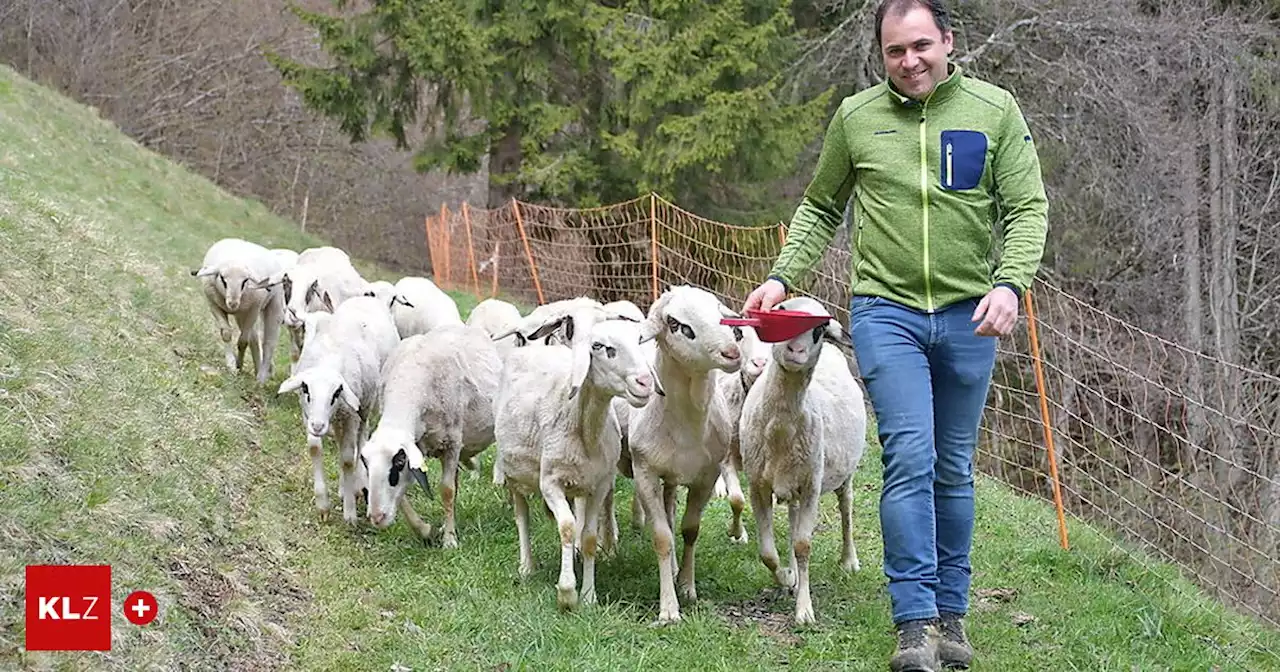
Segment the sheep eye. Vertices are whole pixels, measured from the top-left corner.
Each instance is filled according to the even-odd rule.
[[[241,289],[242,287],[242,289],[247,286],[248,278],[246,278],[242,280]]]
[[[691,340],[695,338],[695,333],[690,326],[685,324],[681,324],[680,326],[682,334],[687,338]]]
[[[342,390],[342,386],[338,386],[338,387],[335,391],[331,400],[331,403],[336,403],[336,402],[341,394]]]
[[[309,397],[309,390],[307,385],[304,381],[300,386],[303,395]]]
[[[824,327],[816,327],[812,333],[813,341],[815,344],[819,342],[823,335]]]
[[[606,346],[605,351],[608,358],[614,358],[617,353],[616,348],[611,346]]]
[[[597,351],[603,349],[605,347],[602,343],[598,342],[593,342],[592,347],[591,345],[592,349],[593,350]]]
[[[288,276],[284,276],[282,284],[283,285],[284,299],[287,304],[291,299],[292,281]]]
[[[743,338],[743,333],[741,327],[737,326],[733,326],[732,330],[735,341],[741,341]]]
[[[667,317],[666,321],[670,332],[674,333],[678,331],[682,325],[679,321],[672,317]]]
[[[367,459],[363,454],[359,454],[359,458],[366,471],[368,470],[368,466]]]
[[[218,278],[220,282],[224,288],[227,287],[227,283],[225,277],[220,274],[219,273]]]

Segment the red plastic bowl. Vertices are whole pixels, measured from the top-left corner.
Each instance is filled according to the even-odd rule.
[[[814,328],[825,324],[833,318],[800,311],[776,309],[768,311],[752,310],[747,311],[748,318],[722,318],[720,324],[731,326],[748,326],[753,328],[762,342],[774,343],[787,341]]]

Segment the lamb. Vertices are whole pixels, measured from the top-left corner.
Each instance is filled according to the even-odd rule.
[[[556,322],[557,318],[567,315],[584,308],[603,309],[603,304],[584,295],[572,298],[559,300],[539,305],[517,323],[494,335],[493,340],[500,342],[511,336],[515,336],[515,347],[523,347],[531,342],[542,341],[544,345],[567,344],[572,338],[573,334],[567,331],[572,328],[573,322]],[[531,341],[529,335],[538,330],[544,325],[553,321],[560,326]],[[625,316],[614,311],[607,312],[620,318]]]
[[[364,295],[368,284],[354,268],[347,253],[336,247],[325,246],[306,249],[298,255],[295,263],[291,266],[283,268],[271,276],[267,284],[283,286],[285,304],[283,321],[291,336],[291,358],[295,363],[300,355],[304,336],[303,314],[311,311],[322,310],[331,312],[346,299]]]
[[[635,491],[651,529],[653,542],[658,559],[660,595],[659,624],[681,620],[675,587],[676,560],[674,555],[675,491],[681,485],[688,487],[686,509],[681,524],[684,549],[678,580],[685,595],[695,601],[694,551],[703,512],[709,500],[725,454],[714,442],[707,442],[710,408],[715,391],[713,371],[738,372],[742,362],[742,351],[731,327],[720,324],[720,318],[737,315],[709,291],[685,285],[668,288],[650,307],[641,329],[643,341],[657,336],[655,370],[668,393],[631,412],[629,444],[631,452]]]
[[[713,489],[714,497],[727,496],[733,514],[728,533],[732,543],[747,544],[748,536],[742,521],[745,500],[738,474],[741,469],[741,457],[738,427],[743,403],[747,393],[764,370],[769,360],[770,352],[768,345],[761,341],[752,329],[734,328],[736,337],[741,334],[740,345],[746,354],[739,372],[735,374],[717,373],[715,385],[716,389],[710,412],[711,428],[708,439],[717,443],[715,450],[727,454],[720,466],[720,474]]]
[[[519,542],[519,575],[526,578],[534,568],[529,533],[528,495],[540,493],[558,523],[561,545],[561,566],[556,599],[561,609],[575,608],[579,600],[574,569],[574,549],[580,546],[583,557],[582,604],[596,603],[594,571],[597,545],[597,527],[606,497],[612,490],[622,440],[611,400],[620,398],[632,407],[644,407],[654,393],[665,393],[640,345],[639,325],[629,320],[607,319],[588,307],[551,319],[531,335],[535,340],[563,325],[575,336],[571,345],[515,349],[508,358],[495,408],[498,456],[495,462],[495,483],[506,488],[512,496]]]
[[[462,325],[463,321],[455,301],[429,279],[416,276],[407,276],[399,280],[395,285],[395,293],[392,305],[392,312],[401,338],[426,333],[438,327],[446,325]]]
[[[396,293],[395,286],[390,282],[383,280],[379,280],[368,283],[363,295],[378,298],[390,310],[396,298]]]
[[[838,496],[842,531],[841,568],[846,572],[860,569],[852,537],[853,477],[864,452],[867,421],[863,395],[838,345],[852,348],[839,322],[833,317],[829,322],[772,347],[772,360],[745,398],[740,421],[741,453],[748,477],[751,504],[759,536],[759,557],[780,585],[792,587],[796,595],[795,618],[798,624],[813,623],[815,619],[809,588],[809,560],[820,495],[835,492]],[[788,503],[791,566],[781,568],[774,543],[772,498]],[[803,295],[780,303],[777,308],[830,316],[821,303]]]
[[[382,366],[400,341],[389,311],[374,297],[355,297],[344,301],[308,338],[293,374],[279,385],[277,395],[297,390],[312,460],[316,507],[323,515],[327,515],[329,507],[323,472],[321,437],[332,433],[339,446],[340,467],[339,494],[342,499],[344,520],[350,524],[356,523],[355,494],[358,490],[355,461],[371,418],[376,415]]]
[[[264,384],[274,373],[274,354],[278,339],[284,300],[280,291],[273,287],[262,287],[263,282],[281,269],[279,258],[263,246],[237,238],[226,238],[216,242],[208,248],[199,269],[191,271],[191,275],[202,280],[204,295],[216,322],[225,350],[225,362],[234,372],[242,369],[245,349],[249,348],[258,384]],[[234,316],[239,332],[235,346],[232,345],[231,316]]]
[[[505,332],[519,325],[523,319],[518,309],[509,302],[491,298],[482,301],[472,309],[465,322],[468,325],[478,326],[491,336]],[[505,359],[506,354],[516,345],[512,342],[504,340],[495,343],[500,355]]]
[[[502,364],[495,346],[481,328],[459,324],[441,326],[423,334],[415,334],[401,341],[383,367],[379,424],[359,454],[369,476],[369,520],[376,528],[385,528],[394,522],[397,507],[404,512],[408,523],[425,540],[431,536],[431,526],[424,525],[404,496],[410,475],[427,488],[423,462],[427,456],[442,460],[441,494],[444,512],[442,545],[446,548],[458,548],[455,517],[458,469],[460,462],[478,455],[494,442],[494,400],[499,384]]]

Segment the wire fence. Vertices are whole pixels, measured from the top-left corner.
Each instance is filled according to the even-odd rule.
[[[1107,528],[1129,546],[1170,561],[1201,587],[1231,607],[1280,628],[1280,454],[1280,377],[1208,357],[1146,332],[1078,300],[1041,277],[1024,298],[1025,316],[1012,338],[1002,339],[978,451],[977,468],[1022,492],[1055,502],[1060,516],[1060,543],[1069,545],[1062,511]],[[700,218],[654,195],[592,209],[562,209],[514,201],[493,210],[444,208],[426,221],[427,244],[437,282],[446,288],[534,304],[586,294],[603,301],[629,299],[644,309],[668,285],[688,283],[710,290],[731,306],[740,305],[769,269],[786,237],[785,225],[742,227]],[[801,291],[821,301],[847,326],[851,253],[832,244]]]

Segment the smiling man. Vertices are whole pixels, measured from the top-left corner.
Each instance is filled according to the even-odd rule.
[[[767,279],[749,296],[743,309],[771,309],[813,269],[840,223],[845,206],[852,195],[855,249],[850,325],[857,360],[877,419],[883,467],[880,519],[884,545],[884,567],[899,639],[889,667],[896,672],[968,667],[973,653],[962,626],[969,598],[974,517],[973,456],[995,359],[997,337],[1010,335],[1017,321],[1020,295],[1028,289],[1038,268],[1047,231],[1047,202],[1036,148],[1017,102],[1007,90],[966,75],[949,58],[955,45],[948,12],[941,0],[884,0],[876,11],[876,35],[887,81],[844,99],[827,129],[816,172],[793,217],[787,239]],[[996,222],[1004,224],[1000,260],[994,258]]]

